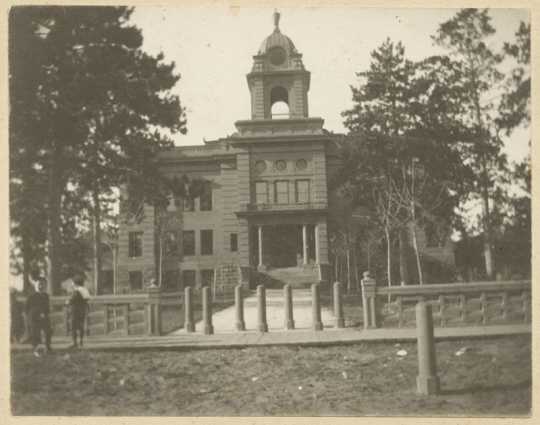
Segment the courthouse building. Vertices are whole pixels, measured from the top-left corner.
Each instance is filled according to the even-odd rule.
[[[301,54],[290,39],[279,30],[279,14],[275,14],[275,29],[262,43],[253,60],[253,66],[246,79],[251,101],[251,119],[236,121],[236,132],[230,136],[210,141],[202,145],[176,147],[161,154],[161,170],[168,177],[203,179],[207,183],[202,195],[195,199],[185,199],[180,205],[170,202],[165,239],[160,250],[157,246],[155,210],[147,205],[140,221],[123,222],[119,234],[117,294],[140,290],[155,276],[158,261],[163,269],[162,286],[171,289],[202,285],[233,286],[239,282],[252,285],[261,282],[306,284],[328,279],[329,265],[328,234],[328,180],[339,165],[338,153],[331,134],[323,128],[323,118],[309,116],[308,98],[311,74],[304,66]],[[156,260],[161,250],[162,261]]]

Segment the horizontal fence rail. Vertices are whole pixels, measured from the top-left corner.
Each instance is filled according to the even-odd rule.
[[[166,293],[150,289],[147,293],[116,295],[103,295],[93,296],[89,301],[89,308],[86,320],[86,331],[89,336],[120,336],[153,334],[158,335],[183,326],[180,319],[183,306],[183,293],[179,292],[171,293]],[[54,335],[70,335],[71,329],[71,309],[69,303],[69,297],[63,296],[55,296],[50,298],[50,319]]]
[[[531,321],[531,281],[511,281],[458,283],[382,287],[376,286],[370,278],[362,283],[364,315],[364,327],[368,328],[379,327],[411,327],[415,325],[415,306],[419,301],[423,301],[432,306],[434,324],[441,327],[450,326],[489,325],[520,323],[527,323]]]

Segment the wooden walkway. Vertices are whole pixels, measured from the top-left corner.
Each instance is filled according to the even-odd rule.
[[[299,346],[318,346],[360,343],[370,341],[392,342],[414,341],[416,337],[416,328],[383,328],[364,330],[353,328],[340,329],[330,328],[322,331],[301,330],[283,331],[273,331],[266,333],[261,333],[254,331],[219,333],[212,335],[205,335],[198,333],[181,333],[173,335],[151,337],[147,336],[105,337],[89,337],[84,349],[108,350],[167,349],[199,349],[222,348],[241,348],[251,346],[280,346],[284,345]],[[517,325],[502,325],[459,327],[435,328],[435,338],[439,340],[444,339],[458,339],[491,337],[526,334],[531,334],[531,324],[519,324]],[[53,338],[53,349],[67,349],[71,344],[71,340],[66,337]],[[30,344],[13,344],[12,350],[30,350]]]

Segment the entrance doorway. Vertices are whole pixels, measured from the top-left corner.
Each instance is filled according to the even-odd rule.
[[[303,225],[295,224],[284,224],[280,225],[273,225],[253,226],[251,229],[251,263],[255,266],[259,266],[262,259],[262,266],[269,268],[283,268],[301,266],[304,264],[303,231]],[[315,234],[313,225],[306,225],[306,245],[307,263],[315,263]],[[262,250],[262,258],[259,254],[259,246]],[[262,236],[262,243],[259,243],[259,236]]]

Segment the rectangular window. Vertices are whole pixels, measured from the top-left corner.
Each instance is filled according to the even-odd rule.
[[[202,193],[200,197],[200,211],[211,211],[212,209],[212,183],[208,181],[204,183]]]
[[[142,271],[130,271],[129,274],[129,283],[131,291],[133,291],[142,290],[143,284],[143,276]]]
[[[182,210],[185,212],[191,212],[195,211],[195,203],[193,198],[184,198],[182,201]]]
[[[308,203],[309,201],[309,194],[310,184],[309,180],[298,180],[294,183],[296,183],[296,202],[299,203]]]
[[[168,291],[174,291],[179,289],[179,271],[177,270],[166,270],[163,274],[162,284],[164,289]]]
[[[113,280],[114,282],[113,270],[102,270],[99,279],[98,291],[98,295],[113,294]]]
[[[238,235],[235,233],[231,233],[230,236],[230,251],[233,252],[237,252],[238,250]]]
[[[287,181],[276,181],[275,184],[275,202],[279,204],[288,204],[289,202],[289,182]]]
[[[133,258],[134,257],[138,257],[142,256],[142,238],[143,232],[130,232],[129,235],[129,257]]]
[[[164,246],[163,248],[165,256],[177,256],[179,250],[178,237],[178,233],[175,231],[167,231],[164,238]]]
[[[196,274],[195,270],[183,270],[182,273],[182,279],[183,287],[195,287],[196,283]]]
[[[213,285],[214,277],[214,270],[212,269],[204,269],[200,271],[201,279],[201,286],[203,287],[208,286],[206,287],[210,287]]]
[[[258,181],[260,182],[255,182],[256,202],[256,204],[267,204],[268,202],[268,183],[263,181]]]
[[[213,231],[211,230],[201,230],[200,234],[201,238],[201,255],[212,255],[213,253]]]
[[[183,231],[182,238],[183,256],[190,256],[195,255],[195,231]]]

